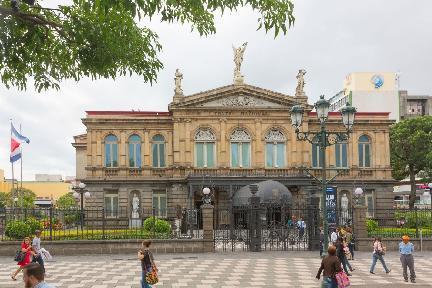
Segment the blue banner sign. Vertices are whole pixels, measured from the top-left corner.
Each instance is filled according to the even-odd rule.
[[[326,200],[327,216],[327,220],[329,228],[336,228],[337,224],[337,187],[333,186],[329,187],[327,187],[326,192]]]

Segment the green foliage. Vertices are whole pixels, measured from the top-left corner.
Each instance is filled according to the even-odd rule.
[[[14,188],[16,189],[11,189],[11,191],[6,194],[6,203],[7,207],[12,207],[12,206],[20,208],[34,208],[35,206],[36,195],[32,190],[25,188],[20,188],[18,189]],[[18,198],[18,202],[17,200],[13,205],[14,198]]]
[[[0,192],[0,208],[5,208],[6,206],[7,200],[6,202],[7,197],[7,193],[5,192]]]
[[[367,231],[369,232],[377,229],[378,227],[378,221],[371,219],[367,219],[366,221]]]
[[[415,211],[396,211],[395,214],[395,219],[399,219],[397,220],[404,219],[406,224],[402,225],[407,228],[415,228],[417,224],[419,228],[420,227],[431,227],[432,225],[432,216],[430,211],[426,211],[418,210],[417,212]]]
[[[59,197],[59,198],[56,202],[56,206],[61,209],[69,209],[77,207],[77,205],[76,201],[71,193],[67,193]]]
[[[52,231],[52,240],[56,241],[59,240],[83,240],[81,239],[90,240],[115,240],[138,239],[170,239],[171,235],[170,233],[155,233],[141,229],[110,229],[104,231],[100,229],[88,229],[84,230],[76,229],[71,230],[66,230]],[[50,236],[50,231],[46,230],[42,233],[42,237],[46,238]]]
[[[393,169],[393,177],[398,180],[401,180],[410,175],[411,187],[410,209],[414,207],[416,189],[415,186],[415,175],[422,171],[428,171],[432,170],[432,116],[422,116],[415,118],[401,121],[393,126],[390,131],[390,139],[391,165]]]
[[[145,220],[143,225],[144,231],[160,233],[171,233],[171,226],[169,222],[165,220],[156,218],[154,217],[150,217]]]
[[[36,230],[42,231],[43,227],[42,223],[36,219],[32,217],[30,217],[26,219],[25,222],[29,227],[30,229],[30,233],[33,234],[34,234]]]
[[[20,0],[19,11],[11,9],[10,0],[0,0],[0,79],[7,88],[14,86],[20,89],[26,89],[28,79],[33,76],[35,88],[39,91],[51,88],[59,89],[59,82],[65,79],[73,79],[77,81],[84,77],[99,78],[115,78],[121,75],[130,75],[134,73],[142,76],[144,81],[151,83],[156,80],[157,72],[164,67],[157,56],[162,48],[155,33],[137,21],[155,19],[169,23],[175,22],[188,23],[201,35],[215,34],[214,14],[223,14],[226,10],[235,12],[238,8],[247,6],[260,13],[258,20],[258,29],[264,28],[266,32],[273,30],[275,37],[281,32],[285,34],[294,21],[293,11],[294,7],[292,0],[228,0],[178,1],[156,0],[101,0],[95,1],[73,0],[66,5],[59,5],[55,8],[49,9],[42,6],[42,1],[36,1],[35,6],[29,6]]]
[[[26,237],[32,236],[31,235],[31,227],[26,222],[22,221],[13,221],[11,222],[10,222],[6,225],[5,234],[8,237],[18,240],[22,240]]]
[[[368,232],[368,237],[372,237],[393,238],[400,238],[404,235],[407,235],[412,238],[416,238],[416,229],[410,228],[377,228],[377,229],[369,231]],[[424,228],[422,228],[422,237],[427,238],[428,238],[432,237],[432,229]],[[420,235],[420,231],[419,229],[419,233]]]

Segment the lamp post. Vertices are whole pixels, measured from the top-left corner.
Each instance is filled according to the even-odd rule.
[[[203,197],[202,196],[202,201],[204,205],[210,205],[211,203],[211,189],[208,187],[204,187],[202,191]]]
[[[322,211],[324,236],[324,247],[328,247],[328,226],[326,198],[327,184],[335,178],[327,180],[326,177],[326,148],[340,142],[346,142],[349,138],[349,133],[351,132],[355,117],[356,109],[348,104],[341,109],[342,121],[346,129],[346,132],[329,132],[326,127],[330,105],[329,101],[325,100],[324,95],[321,95],[319,100],[314,105],[320,125],[320,130],[316,132],[304,132],[300,131],[302,124],[304,110],[302,106],[298,105],[293,106],[291,110],[291,122],[295,129],[297,140],[302,141],[308,141],[309,143],[318,145],[320,149],[320,163],[322,175],[321,179],[319,179],[314,176],[306,169],[306,171],[320,183],[322,187],[322,201],[321,205]]]
[[[84,198],[88,198],[92,195],[86,190],[86,186],[85,183],[82,182],[78,184],[80,185],[75,186],[72,188],[75,192],[73,194],[74,198],[78,200],[80,200],[81,205],[80,206],[81,212],[80,210],[81,217],[81,230],[83,230],[84,222]]]

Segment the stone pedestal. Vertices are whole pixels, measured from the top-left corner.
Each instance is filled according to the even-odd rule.
[[[244,83],[244,76],[242,75],[235,75],[234,80],[234,85],[243,85]]]
[[[205,252],[214,252],[214,230],[213,232],[214,227],[213,226],[214,208],[211,204],[205,204],[201,206],[203,221],[203,239],[206,240],[204,247]]]
[[[142,226],[142,219],[129,219],[129,227],[132,228],[141,228]]]
[[[354,207],[353,216],[354,236],[356,239],[363,238],[367,238],[367,234],[366,215],[367,207],[362,205],[355,205]]]

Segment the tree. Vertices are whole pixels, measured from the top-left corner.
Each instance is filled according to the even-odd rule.
[[[66,209],[75,208],[76,206],[76,201],[71,193],[69,193],[62,195],[56,202],[56,206],[61,209]]]
[[[0,192],[0,208],[5,208],[6,206],[6,199],[7,193],[5,192]]]
[[[13,207],[11,206],[22,208],[34,208],[35,206],[36,195],[32,190],[25,188],[13,188],[15,189],[11,189],[11,191],[6,194],[6,201],[7,207]],[[13,204],[13,202],[16,197],[17,201]]]
[[[415,180],[416,174],[422,171],[430,171],[432,168],[432,116],[424,116],[401,121],[393,126],[390,131],[390,140],[391,162],[393,170],[393,177],[398,180],[401,180],[409,176],[411,187],[409,207],[413,210],[416,196],[416,185]]]
[[[162,22],[188,23],[202,36],[215,33],[214,17],[217,12],[223,14],[225,10],[234,11],[241,7],[248,6],[261,14],[258,20],[258,29],[264,27],[265,31],[274,30],[275,38],[281,31],[285,34],[294,21],[292,0],[212,0],[190,1],[154,0],[74,0],[69,4],[59,5],[55,8],[44,7],[34,0],[0,0],[0,78],[7,88],[14,86],[22,90],[26,89],[29,77],[33,77],[35,88],[39,91],[52,88],[59,89],[59,82],[65,79],[73,79],[77,81],[84,77],[99,78],[115,78],[119,76],[135,73],[143,77],[143,81],[151,83],[156,80],[157,72],[164,67],[157,55],[162,49],[155,32],[138,22],[143,19],[150,20],[159,17]]]

